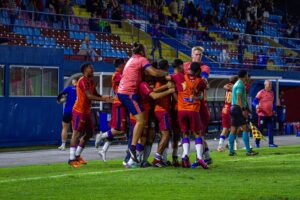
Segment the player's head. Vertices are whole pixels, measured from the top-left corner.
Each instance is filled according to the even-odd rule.
[[[173,62],[172,66],[173,66],[175,73],[178,72],[184,71],[183,70],[183,61],[180,59],[175,59]]]
[[[238,71],[238,78],[242,80],[244,82],[246,82],[248,78],[248,74],[247,70],[242,69]]]
[[[82,64],[80,68],[82,73],[83,73],[84,76],[88,77],[92,77],[94,72],[94,71],[93,67],[91,63],[84,63],[86,64]]]
[[[204,48],[199,46],[195,46],[197,47],[193,47],[192,50],[191,54],[192,60],[192,62],[199,62],[200,64],[204,50]]]
[[[158,69],[158,62],[155,60],[151,62],[151,64],[154,68]],[[146,71],[146,70],[145,69],[145,71]]]
[[[77,79],[75,78],[73,78],[71,82],[72,85],[75,86],[76,86],[77,82]]]
[[[229,82],[232,84],[236,84],[234,83],[238,80],[238,76],[233,76],[229,78]]]
[[[265,90],[270,91],[272,90],[272,82],[269,80],[265,80],[264,83]]]
[[[199,62],[192,62],[190,66],[190,70],[191,74],[197,76],[201,74],[201,66]]]
[[[132,50],[133,54],[139,54],[143,56],[146,56],[146,48],[143,44],[136,42],[133,44],[133,48]]]
[[[114,60],[114,66],[117,70],[118,69],[122,70],[124,68],[125,64],[125,62],[123,58],[118,58]]]
[[[165,71],[168,71],[169,67],[169,64],[167,60],[163,59],[161,60],[160,60],[158,64],[158,68]]]

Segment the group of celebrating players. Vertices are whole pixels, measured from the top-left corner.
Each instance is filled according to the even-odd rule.
[[[93,80],[93,68],[91,64],[85,64],[81,66],[82,77],[77,81],[76,88],[77,98],[72,110],[72,124],[73,132],[70,147],[69,165],[76,167],[88,163],[82,158],[81,154],[87,141],[93,136],[93,124],[90,113],[91,101],[103,101],[112,103],[112,112],[110,125],[111,129],[106,132],[97,134],[95,144],[97,148],[103,139],[105,143],[99,152],[105,162],[109,147],[115,136],[125,134],[128,122],[131,128],[128,140],[128,150],[123,163],[125,167],[147,166],[161,167],[172,165],[176,167],[191,168],[201,167],[206,170],[212,161],[204,135],[207,128],[210,116],[206,100],[206,93],[210,71],[209,67],[201,62],[202,55],[204,50],[202,47],[194,47],[191,54],[192,62],[184,62],[179,59],[175,59],[172,64],[174,74],[169,74],[169,62],[165,60],[150,63],[147,59],[145,46],[139,43],[134,43],[131,58],[126,62],[122,59],[116,59],[114,63],[116,70],[112,77],[112,86],[116,97],[97,94]],[[221,136],[223,143],[217,148],[221,151],[224,147],[224,140],[229,128],[231,128],[229,136],[229,156],[235,156],[233,145],[238,130],[242,130],[243,139],[246,149],[246,154],[250,156],[257,155],[249,146],[249,131],[246,123],[247,111],[246,86],[249,79],[247,71],[241,69],[237,76],[226,86],[227,92],[225,103],[222,113],[222,124],[225,130]],[[148,160],[156,134],[154,123],[158,125],[161,135],[153,161],[149,164]],[[196,157],[195,161],[191,165],[189,155],[191,133],[195,141]],[[172,144],[172,163],[167,160],[167,151],[170,140]],[[183,151],[181,155],[181,163],[178,158],[178,149],[180,138]]]

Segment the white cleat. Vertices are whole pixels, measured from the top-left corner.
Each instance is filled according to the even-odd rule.
[[[95,148],[99,148],[101,140],[102,140],[101,137],[102,134],[100,133],[96,135],[95,140]]]
[[[224,150],[225,149],[221,146],[218,146],[217,151],[219,152],[223,152]]]
[[[58,150],[65,151],[66,147],[65,149],[65,145],[62,145],[57,148],[60,149]]]
[[[106,152],[102,150],[101,150],[99,151],[98,152],[98,153],[103,161],[103,162],[107,162],[106,157]]]

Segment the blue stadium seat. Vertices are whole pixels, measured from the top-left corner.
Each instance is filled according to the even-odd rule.
[[[50,39],[47,37],[43,38],[45,39],[45,43],[44,41],[45,46],[50,46],[51,44],[50,43]]]
[[[26,40],[28,44],[33,44],[33,41],[32,36],[26,36]]]
[[[50,43],[52,46],[56,46],[56,39],[54,38],[50,38]]]
[[[36,28],[34,30],[34,35],[36,36],[40,36],[40,29]]]

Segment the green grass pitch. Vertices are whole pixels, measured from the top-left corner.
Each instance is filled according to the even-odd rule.
[[[256,157],[246,157],[243,149],[237,152],[239,156],[233,157],[229,157],[226,152],[222,153],[212,152],[212,156],[214,161],[209,170],[198,169],[186,169],[169,167],[161,169],[155,168],[151,168],[143,169],[139,168],[133,169],[125,169],[121,164],[121,160],[110,160],[107,164],[99,160],[93,161],[89,161],[88,165],[83,166],[79,169],[74,169],[70,167],[65,163],[56,163],[49,165],[38,165],[19,167],[0,168],[0,200],[13,199],[111,199],[208,199],[268,199],[272,200],[283,199],[300,199],[300,146],[287,146],[274,149],[258,149],[260,154]],[[190,156],[192,161],[195,159],[195,153]]]

